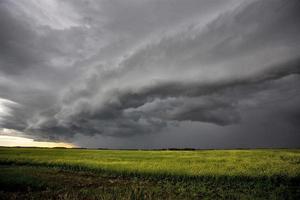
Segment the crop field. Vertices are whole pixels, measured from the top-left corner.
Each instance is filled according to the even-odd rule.
[[[0,199],[300,199],[300,150],[272,149],[242,150],[206,150],[184,151],[163,151],[153,150],[149,151],[137,150],[103,150],[69,149],[25,148],[0,148]]]

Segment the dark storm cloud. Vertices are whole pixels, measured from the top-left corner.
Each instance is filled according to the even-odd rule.
[[[21,1],[16,3],[5,2],[0,4],[0,24],[4,31],[0,35],[0,97],[16,102],[20,107],[2,104],[3,108],[9,109],[9,115],[0,116],[2,127],[19,130],[38,139],[59,140],[71,140],[74,135],[79,134],[91,137],[98,134],[105,136],[127,137],[171,130],[189,121],[198,124],[212,124],[208,127],[223,127],[223,129],[213,128],[219,132],[226,132],[228,126],[241,127],[234,129],[236,133],[240,131],[246,122],[250,124],[263,120],[252,117],[248,109],[260,108],[265,115],[272,113],[270,121],[279,121],[282,125],[289,124],[290,130],[299,130],[299,120],[298,103],[285,103],[287,97],[296,98],[299,93],[300,51],[300,27],[299,12],[300,4],[298,0],[238,1],[171,1],[86,1],[62,2],[51,0],[43,2],[32,0],[28,4]],[[276,106],[261,106],[267,104],[280,104],[281,114],[276,112]],[[261,129],[258,125],[252,128],[260,133]],[[203,125],[203,130],[207,130],[207,125]]]
[[[238,123],[241,119],[241,115],[240,111],[243,107],[243,101],[256,101],[260,104],[261,100],[257,100],[255,95],[262,92],[268,93],[268,91],[280,88],[276,84],[276,80],[280,80],[285,77],[296,77],[290,81],[293,82],[299,80],[300,66],[299,58],[291,61],[274,66],[269,67],[260,74],[256,74],[246,79],[226,81],[208,84],[188,83],[184,84],[179,82],[175,82],[166,84],[158,84],[150,88],[143,88],[138,92],[122,91],[122,93],[117,91],[108,93],[109,99],[101,104],[101,107],[90,109],[92,102],[76,101],[76,105],[71,106],[75,113],[70,113],[66,116],[63,114],[70,112],[69,107],[67,110],[59,111],[58,114],[54,112],[47,116],[44,114],[38,115],[38,119],[42,118],[51,119],[41,123],[41,131],[46,132],[50,131],[53,135],[64,133],[64,135],[77,133],[94,134],[96,133],[119,136],[156,132],[167,126],[169,121],[195,121],[212,123],[223,126]],[[292,113],[287,116],[288,119],[297,114]],[[295,117],[293,121],[298,120]],[[54,120],[52,116],[56,116]]]
[[[10,74],[20,73],[20,71],[29,67],[39,60],[39,59],[33,56],[39,52],[34,52],[32,46],[35,45],[31,42],[35,36],[35,32],[30,28],[30,24],[20,20],[15,19],[7,9],[5,2],[1,2],[0,13],[0,24],[1,28],[0,37],[0,55],[1,71]]]

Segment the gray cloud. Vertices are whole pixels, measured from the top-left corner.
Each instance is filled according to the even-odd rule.
[[[224,127],[212,129],[225,134],[231,126],[237,134],[245,128],[245,134],[248,124],[254,124],[252,129],[261,132],[260,122],[265,120],[252,117],[248,110],[260,108],[265,115],[271,116],[270,120],[278,121],[293,131],[299,130],[299,107],[297,102],[288,103],[286,98],[298,98],[299,91],[300,53],[300,38],[299,1],[293,0],[286,2],[282,0],[254,1],[198,1],[190,0],[183,3],[179,1],[133,1],[78,1],[61,3],[55,0],[44,3],[31,0],[27,5],[23,2],[13,3],[6,1],[0,3],[0,25],[4,31],[0,35],[0,97],[19,103],[20,107],[2,106],[11,109],[11,115],[2,117],[2,127],[19,130],[36,139],[59,140],[71,141],[79,135],[90,137],[97,135],[129,138],[152,133],[168,133],[176,127],[179,129],[189,122],[207,131],[206,127]],[[279,113],[275,104],[281,108]],[[283,134],[278,131],[273,134]],[[272,104],[275,106],[262,106]]]

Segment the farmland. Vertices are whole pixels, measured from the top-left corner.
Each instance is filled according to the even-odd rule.
[[[162,151],[154,150],[150,151],[134,150],[103,150],[69,149],[25,148],[0,148],[0,199],[107,199],[300,199],[300,150],[272,149],[242,150],[208,150],[186,151]]]

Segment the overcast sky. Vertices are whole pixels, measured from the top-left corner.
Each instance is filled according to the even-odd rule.
[[[71,0],[67,1],[53,0],[0,0],[0,122],[1,134],[20,135],[39,141],[52,141],[67,142],[84,147],[125,148],[158,148],[181,147],[214,148],[275,147],[300,147],[300,0],[120,0]]]

